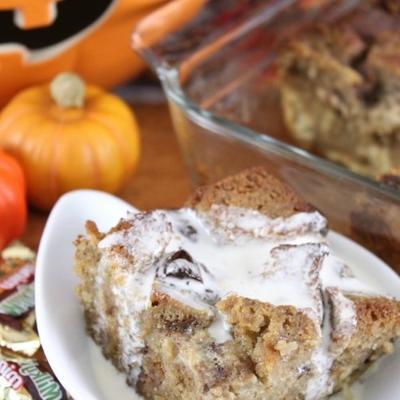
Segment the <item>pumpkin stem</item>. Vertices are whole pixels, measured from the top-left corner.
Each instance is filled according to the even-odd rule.
[[[50,84],[50,90],[51,96],[58,106],[65,108],[80,108],[83,106],[85,97],[85,84],[83,80],[76,74],[69,72],[59,74],[54,78]]]

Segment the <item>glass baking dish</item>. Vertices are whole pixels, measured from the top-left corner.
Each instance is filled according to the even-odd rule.
[[[332,24],[356,8],[365,6],[366,1],[292,0],[174,0],[148,17],[137,26],[133,34],[133,45],[156,73],[161,81],[166,94],[178,139],[194,185],[201,185],[250,166],[263,165],[287,182],[328,217],[331,227],[367,247],[400,273],[400,192],[393,187],[380,184],[295,146],[286,132],[282,120],[275,83],[274,59],[280,46],[289,38],[304,32],[316,20],[324,24]],[[178,26],[185,18],[187,23],[183,28]]]

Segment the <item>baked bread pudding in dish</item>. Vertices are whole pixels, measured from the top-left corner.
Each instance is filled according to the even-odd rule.
[[[128,383],[146,399],[168,400],[175,399],[244,399],[255,400],[324,399],[353,381],[372,363],[382,355],[393,351],[395,340],[400,336],[400,302],[377,293],[354,277],[350,268],[333,254],[326,239],[327,221],[319,212],[300,198],[293,190],[261,168],[253,168],[198,190],[181,209],[170,211],[160,210],[130,214],[107,233],[99,232],[94,222],[86,222],[86,234],[76,239],[75,269],[81,279],[77,291],[84,310],[88,330],[91,336],[117,368],[126,374]]]
[[[294,139],[303,146],[344,165],[356,172],[377,179],[390,172],[400,168],[400,1],[368,1],[337,23],[329,25],[323,24],[313,26],[309,31],[292,40],[283,48],[279,58],[280,81],[283,114],[287,126]]]

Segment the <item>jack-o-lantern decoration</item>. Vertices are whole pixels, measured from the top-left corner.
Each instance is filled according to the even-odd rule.
[[[17,92],[24,87],[47,81],[63,70],[75,71],[84,78],[100,86],[107,87],[120,83],[139,72],[144,67],[142,62],[130,47],[130,35],[137,22],[156,8],[167,4],[168,0],[0,0],[0,107]],[[201,3],[197,0],[180,0],[176,2],[183,11],[188,10],[188,16],[184,12],[179,14],[183,24],[191,16],[190,11]]]

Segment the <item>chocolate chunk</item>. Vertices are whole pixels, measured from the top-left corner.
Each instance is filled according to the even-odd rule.
[[[181,249],[174,253],[173,255],[168,258],[167,262],[171,263],[172,262],[179,259],[183,259],[189,262],[193,262],[193,260],[189,253],[188,254],[185,250]]]
[[[192,258],[185,250],[181,249],[170,256],[166,259],[161,268],[157,269],[157,277],[171,277],[179,279],[191,279],[199,282],[203,282],[201,275],[199,266],[195,263],[194,263]]]

